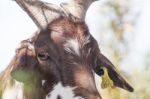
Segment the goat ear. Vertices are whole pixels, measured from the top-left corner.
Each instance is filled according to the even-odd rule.
[[[96,75],[97,73],[100,77],[101,75],[100,71],[101,73],[101,66],[107,67],[106,68],[108,72],[108,74],[110,78],[113,82],[114,86],[116,86],[124,89],[128,91],[133,92],[134,90],[131,86],[119,73],[115,67],[105,56],[100,53],[98,59],[98,64],[95,69]]]
[[[36,64],[37,66],[37,61],[35,57],[34,51],[35,50],[31,48],[28,41],[22,41],[21,44],[21,46],[16,50],[16,54],[14,58],[15,58],[14,62],[13,66],[14,65],[12,70],[11,73],[12,78],[13,78],[18,81],[25,83],[27,83],[29,81],[34,79],[32,79],[34,74],[35,70],[36,72],[35,68]]]

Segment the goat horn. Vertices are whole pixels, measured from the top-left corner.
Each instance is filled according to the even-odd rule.
[[[60,14],[57,13],[61,13],[61,14],[63,13],[58,6],[53,4],[47,3],[41,2],[43,1],[35,0],[30,1],[32,0],[16,0],[17,4],[26,12],[27,12],[27,13],[32,19],[35,23],[39,29],[44,29],[47,25],[47,24],[53,20],[54,19],[58,17],[59,17]]]
[[[50,1],[50,3],[45,2],[38,0],[15,0],[18,5],[30,16],[39,29],[44,29],[47,25],[49,23],[53,20],[61,16],[71,15],[82,20],[84,20],[85,16],[85,14],[88,8],[93,1],[96,1],[94,0],[73,0],[69,1],[71,2],[65,3],[61,1],[59,5],[54,3],[53,4],[54,0]]]

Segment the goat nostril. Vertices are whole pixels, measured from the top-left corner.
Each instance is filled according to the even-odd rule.
[[[38,58],[42,59],[40,60],[45,60],[49,59],[49,54],[44,52],[40,53],[38,53]]]

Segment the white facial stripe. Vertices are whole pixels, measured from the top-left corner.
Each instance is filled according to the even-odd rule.
[[[60,83],[58,83],[58,84],[54,86],[53,90],[50,92],[49,93],[46,97],[46,99],[58,99],[56,98],[60,97],[60,99],[85,99],[79,96],[74,97],[76,96],[75,95],[73,91],[75,88],[73,87],[65,86],[65,87]]]
[[[66,51],[70,53],[79,55],[80,57],[80,45],[81,47],[80,43],[76,37],[75,39],[71,39],[67,40],[67,41],[64,45]],[[90,37],[92,36],[89,35],[85,37],[82,38],[84,39],[83,44],[84,45],[88,44],[90,41]]]
[[[15,83],[11,86],[6,86],[6,87],[2,95],[2,99],[23,99],[23,84],[17,81],[15,81]]]
[[[78,55],[80,55],[79,48],[80,50],[80,45],[77,38],[75,39],[71,39],[67,40],[67,41],[64,45],[66,51],[70,53],[73,53],[74,55],[74,53]]]

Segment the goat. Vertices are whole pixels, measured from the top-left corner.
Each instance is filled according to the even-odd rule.
[[[108,70],[108,74],[116,86],[123,88],[130,91],[133,91],[133,89],[120,75],[117,71],[113,64],[104,56],[100,52],[100,50],[96,41],[89,32],[88,28],[84,22],[79,20],[73,20],[69,18],[61,17],[54,20],[48,24],[46,29],[42,29],[39,33],[35,38],[32,43],[30,41],[23,41],[20,48],[17,50],[16,55],[13,59],[14,59],[8,67],[1,73],[0,82],[1,85],[0,90],[0,95],[2,95],[2,99],[102,99],[100,95],[97,90],[94,78],[94,71],[99,75],[99,68],[104,65]],[[31,44],[32,44],[34,48],[30,48]],[[12,95],[9,98],[8,95]]]

